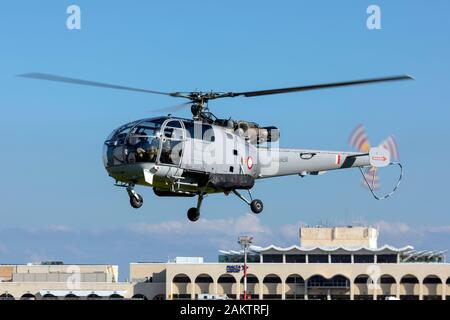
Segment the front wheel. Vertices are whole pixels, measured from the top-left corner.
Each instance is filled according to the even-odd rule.
[[[143,203],[143,199],[141,195],[137,194],[135,195],[137,196],[131,196],[130,199],[130,204],[133,208],[137,209],[141,207],[142,207]]]
[[[261,200],[257,199],[254,199],[250,204],[251,211],[256,214],[258,214],[262,212],[263,210],[263,204]]]

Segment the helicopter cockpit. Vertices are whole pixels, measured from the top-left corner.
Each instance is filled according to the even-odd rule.
[[[157,118],[145,119],[132,122],[124,125],[113,131],[107,139],[104,144],[103,158],[105,167],[109,167],[130,164],[156,162],[159,156],[159,161],[169,164],[176,165],[180,159],[174,159],[173,152],[183,140],[183,134],[181,125],[179,120],[167,121],[170,117],[159,117]],[[164,132],[161,132],[162,127],[165,122]],[[174,153],[181,156],[181,151]]]

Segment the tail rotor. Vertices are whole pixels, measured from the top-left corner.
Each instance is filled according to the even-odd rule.
[[[350,136],[349,141],[350,145],[359,151],[364,153],[369,152],[371,146],[366,133],[365,127],[360,123],[353,131]],[[380,178],[377,173],[377,167],[371,166],[364,171],[364,176],[361,182],[362,186],[369,189],[376,190],[380,189],[381,185]],[[399,156],[398,147],[396,142],[394,136],[391,135],[380,143],[378,146],[387,150],[390,154],[392,160],[398,160]]]

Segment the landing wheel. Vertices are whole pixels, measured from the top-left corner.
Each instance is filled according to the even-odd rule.
[[[263,210],[263,204],[261,200],[257,199],[255,199],[250,203],[250,207],[253,213],[258,214],[262,212]]]
[[[196,209],[198,208],[193,207],[189,209],[187,213],[187,216],[190,221],[194,222],[198,220],[200,216],[200,211]]]
[[[136,193],[135,196],[130,196],[130,203],[132,207],[136,209],[140,208],[143,204],[143,199],[141,195]]]

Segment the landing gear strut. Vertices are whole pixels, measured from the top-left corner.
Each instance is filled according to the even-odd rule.
[[[198,207],[193,207],[188,210],[187,212],[187,216],[190,221],[194,222],[198,220],[200,216],[200,209],[204,196],[201,192],[198,197],[197,206]]]
[[[252,195],[250,190],[248,190],[249,196],[250,196],[250,200],[247,199],[243,196],[236,190],[232,190],[233,193],[250,206],[251,211],[256,214],[258,214],[262,212],[263,210],[263,204],[261,200],[257,199],[252,199]]]
[[[134,185],[128,185],[127,187],[127,191],[130,198],[130,204],[132,207],[136,209],[140,208],[143,204],[143,199],[141,195],[137,193],[134,189]]]

